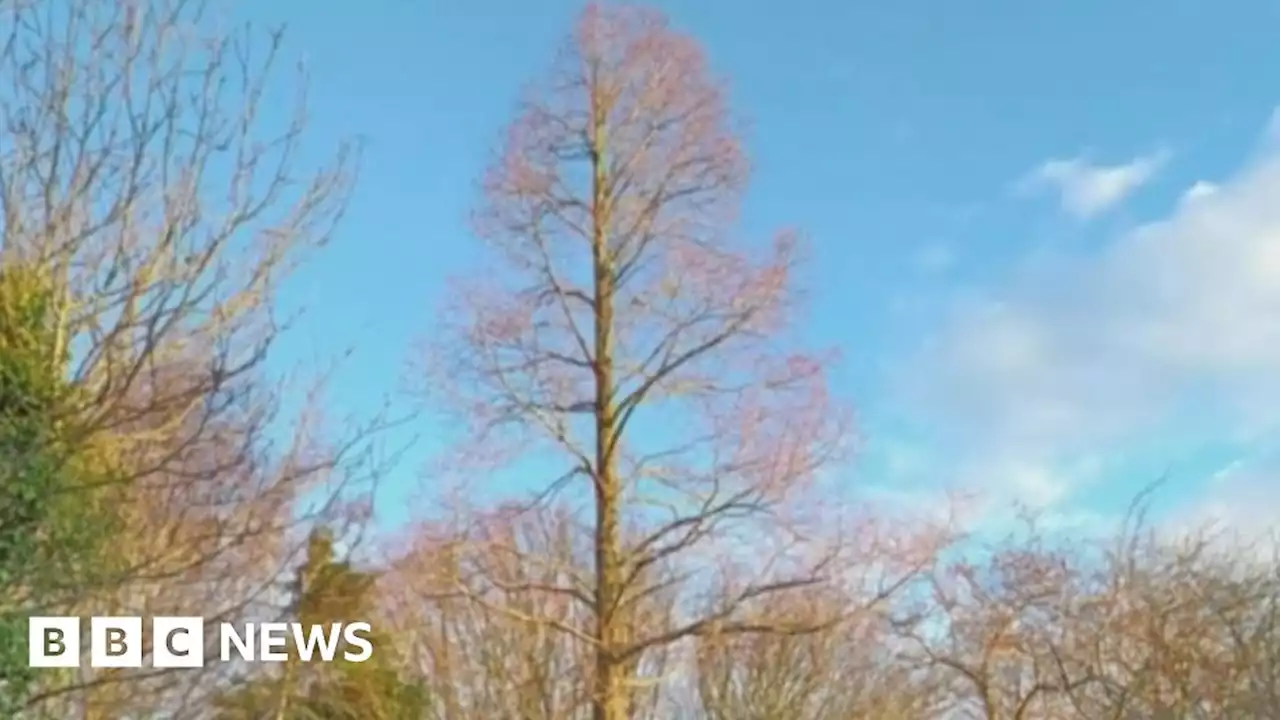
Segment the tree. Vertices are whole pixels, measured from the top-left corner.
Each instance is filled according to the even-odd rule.
[[[898,720],[938,716],[937,695],[928,678],[902,661],[902,644],[895,641],[897,619],[913,590],[927,589],[926,579],[943,543],[950,539],[947,533],[938,533],[933,544],[921,541],[903,517],[860,517],[862,560],[848,565],[841,582],[781,598],[785,605],[778,607],[777,599],[765,598],[754,611],[793,618],[797,625],[819,628],[811,633],[707,634],[695,640],[693,671],[697,684],[686,715],[711,720],[768,720],[800,717],[812,720],[840,720],[865,717]],[[905,538],[910,540],[903,547],[894,548]],[[842,619],[837,623],[826,622],[833,617]]]
[[[12,715],[20,708],[34,679],[25,654],[26,618],[65,599],[71,577],[88,583],[113,565],[104,550],[110,533],[118,531],[112,506],[96,488],[105,477],[95,471],[86,451],[67,441],[76,434],[66,413],[72,395],[62,374],[66,360],[55,355],[50,289],[39,269],[12,265],[0,268],[0,679],[0,710]]]
[[[382,597],[386,615],[412,662],[406,669],[429,684],[433,701],[431,717],[450,720],[481,716],[498,720],[545,720],[580,717],[589,693],[583,682],[590,656],[580,639],[588,634],[589,614],[565,596],[534,590],[561,584],[584,587],[586,578],[581,530],[561,513],[512,514],[499,510],[464,514],[448,526],[413,530],[409,549],[398,552],[387,572],[387,591]]]
[[[737,610],[752,598],[798,591],[823,582],[833,560],[829,547],[798,547],[806,490],[844,439],[844,413],[826,392],[824,358],[792,350],[783,334],[796,306],[797,236],[781,232],[768,248],[734,240],[732,222],[746,178],[746,159],[728,124],[723,97],[693,40],[672,30],[658,14],[636,8],[592,5],[584,11],[549,80],[526,99],[497,160],[483,180],[484,198],[476,214],[476,233],[494,253],[482,276],[457,288],[429,364],[432,398],[461,412],[473,433],[463,455],[492,467],[517,459],[555,457],[564,465],[542,488],[544,498],[568,487],[568,501],[585,498],[591,528],[592,582],[586,594],[569,587],[545,588],[580,603],[591,616],[593,718],[617,720],[628,717],[634,686],[628,673],[646,653],[707,632],[797,630],[774,616],[739,623]],[[674,606],[683,616],[672,628],[654,632],[631,617],[639,602],[673,584],[684,589]],[[725,595],[707,596],[721,572],[739,579],[744,564],[756,571]]]
[[[1204,527],[1171,542],[1141,527],[1121,535],[1108,549],[1093,585],[1098,611],[1089,614],[1090,623],[1077,632],[1082,642],[1058,651],[1089,671],[1091,682],[1078,684],[1071,696],[1073,706],[1083,713],[1113,718],[1162,717],[1177,718],[1266,717],[1277,713],[1277,649],[1280,645],[1275,612],[1279,590],[1275,557],[1257,562],[1255,545],[1224,544]]]
[[[453,720],[481,716],[498,720],[547,720],[584,717],[591,709],[592,617],[585,603],[557,587],[585,597],[591,590],[591,531],[564,507],[548,507],[537,513],[526,512],[518,503],[480,510],[455,508],[451,522],[434,522],[412,531],[407,551],[401,550],[388,569],[382,601],[389,620],[411,661],[407,671],[429,683],[433,703],[431,717]],[[661,683],[675,667],[662,653],[652,653],[632,671],[650,689],[633,704],[633,717],[666,717],[661,711]],[[633,618],[655,632],[671,627],[671,597],[655,592],[634,608]]]
[[[1046,544],[1033,527],[1026,539],[1008,539],[1002,544],[978,550],[983,558],[963,557],[940,568],[930,576],[930,602],[921,612],[898,624],[908,640],[901,657],[905,666],[931,674],[951,710],[988,720],[1023,720],[1059,717],[1070,710],[1069,695],[1094,678],[1079,662],[1073,646],[1086,634],[1079,630],[1097,609],[1097,602],[1074,562],[1079,558]]]
[[[932,695],[940,713],[991,720],[1051,720],[1081,717],[1109,719],[1265,717],[1274,714],[1276,562],[1249,560],[1249,547],[1236,545],[1224,552],[1203,530],[1170,538],[1145,526],[1147,496],[1144,492],[1117,533],[1066,541],[1043,532],[1032,517],[1026,528],[993,545],[978,547],[931,573],[928,594],[895,607],[894,627],[905,642],[895,643],[894,663],[924,680],[918,687]]]
[[[341,659],[347,642],[340,641],[334,663],[304,663],[295,644],[290,643],[288,659],[280,675],[254,679],[215,700],[220,720],[256,720],[265,716],[278,720],[397,720],[423,716],[428,705],[424,685],[400,679],[392,645],[381,632],[372,639],[375,654],[363,663]],[[333,534],[316,530],[309,539],[305,561],[297,572],[292,607],[296,620],[308,627],[367,620],[371,615],[377,576],[354,569],[349,561],[335,559]]]
[[[0,1],[0,275],[27,272],[38,279],[39,324],[22,326],[40,341],[33,357],[8,355],[0,361],[23,369],[22,402],[37,408],[46,389],[59,388],[57,445],[67,461],[95,468],[91,483],[72,473],[24,474],[41,482],[87,486],[60,496],[95,519],[95,498],[109,498],[117,512],[110,540],[112,564],[69,574],[56,602],[38,603],[49,614],[204,615],[213,622],[265,613],[282,573],[293,564],[312,524],[361,520],[376,467],[363,452],[373,424],[353,429],[349,437],[329,437],[318,411],[320,383],[303,399],[294,438],[279,437],[279,381],[263,365],[289,318],[281,318],[273,298],[281,281],[313,249],[323,244],[344,207],[353,176],[353,153],[342,147],[325,163],[305,168],[297,161],[305,131],[304,93],[293,109],[277,100],[291,89],[274,80],[281,34],[219,27],[201,0],[59,0],[55,2]],[[163,706],[177,718],[195,712],[215,683],[216,668],[204,673],[84,669],[75,677],[43,672],[26,699],[26,711],[60,717],[119,717]],[[48,525],[57,516],[30,505],[20,523]],[[279,124],[263,109],[266,93],[286,112]],[[31,536],[14,524],[0,532]],[[14,582],[30,585],[34,577],[26,572]]]

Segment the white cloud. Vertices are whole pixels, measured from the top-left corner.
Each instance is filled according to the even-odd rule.
[[[1028,175],[1019,185],[1026,191],[1051,188],[1058,192],[1063,210],[1082,220],[1090,219],[1116,206],[1153,178],[1169,159],[1166,152],[1159,153],[1137,158],[1125,164],[1107,166],[1093,164],[1082,158],[1049,160]]]
[[[1280,425],[1280,147],[1273,147],[1218,187],[1199,182],[1166,218],[1128,232],[1097,253],[1030,266],[998,291],[971,296],[957,303],[939,335],[904,371],[913,414],[924,426],[938,430],[966,457],[956,465],[956,475],[1046,506],[1070,497],[1071,490],[1098,477],[1097,469],[1063,471],[1064,464],[1085,456],[1141,449],[1174,462],[1188,449],[1178,441],[1187,435],[1204,442],[1254,435],[1259,428]],[[1096,209],[1146,170],[1101,183],[1112,190],[1074,190],[1077,210]]]
[[[1215,184],[1203,181],[1198,181],[1191,186],[1183,195],[1183,201],[1190,202],[1214,194],[1218,189]]]

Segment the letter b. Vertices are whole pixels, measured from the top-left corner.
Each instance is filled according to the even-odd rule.
[[[93,617],[91,621],[91,667],[135,668],[142,666],[142,619],[138,617]]]
[[[62,668],[79,667],[80,643],[80,621],[78,617],[30,617],[29,622],[29,667]]]

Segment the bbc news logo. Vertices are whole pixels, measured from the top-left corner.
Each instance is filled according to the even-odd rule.
[[[365,662],[372,656],[371,625],[365,622],[318,625],[293,622],[244,623],[243,626],[220,622],[218,630],[219,660],[230,663],[235,657],[245,662],[285,662],[291,657],[287,651],[291,638],[299,660],[330,662],[340,655],[347,662]],[[91,617],[89,629],[90,667],[113,668],[143,668],[143,619],[139,617]],[[151,665],[157,668],[199,668],[205,666],[205,620],[200,617],[155,617],[152,622]],[[35,668],[73,668],[81,665],[81,617],[32,617],[29,621],[29,666]]]

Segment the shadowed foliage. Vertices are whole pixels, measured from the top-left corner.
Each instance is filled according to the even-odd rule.
[[[376,633],[370,638],[374,653],[364,662],[345,661],[346,640],[339,641],[336,658],[332,663],[303,663],[299,649],[292,641],[288,650],[290,658],[275,675],[268,671],[249,676],[242,686],[215,700],[219,720],[386,720],[421,717],[428,706],[424,685],[401,679],[393,645],[384,634]],[[305,561],[297,573],[292,604],[295,619],[307,626],[366,621],[373,615],[376,575],[353,569],[349,562],[335,559],[332,535],[318,530],[309,539]]]

